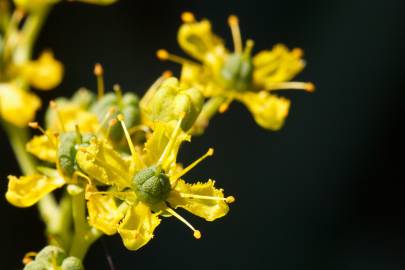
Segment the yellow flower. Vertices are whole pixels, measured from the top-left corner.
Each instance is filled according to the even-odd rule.
[[[62,79],[63,75],[63,67],[62,63],[56,60],[53,56],[52,52],[48,51],[44,51],[41,55],[37,60],[30,61],[23,65],[21,69],[22,76],[34,87],[41,90],[50,90],[59,85]]]
[[[58,2],[62,0],[14,0],[14,4],[19,7],[25,9],[23,10],[31,11],[35,11],[42,8],[47,5],[50,5],[58,3]]]
[[[0,114],[3,119],[17,126],[21,127],[25,127],[27,123],[33,120],[36,110],[41,106],[41,100],[35,95],[23,90],[14,83],[0,83]]]
[[[87,203],[89,214],[89,224],[109,235],[119,232],[125,246],[131,250],[137,250],[153,238],[154,229],[161,223],[159,216],[174,216],[183,222],[192,230],[197,239],[201,237],[201,233],[176,212],[173,208],[183,208],[190,212],[207,220],[212,221],[225,215],[229,210],[227,203],[234,201],[233,197],[224,198],[223,191],[214,187],[214,181],[210,180],[206,183],[188,184],[180,178],[205,158],[213,153],[212,148],[203,156],[184,169],[180,169],[176,161],[179,148],[182,142],[191,139],[181,128],[184,112],[179,121],[158,122],[153,125],[153,132],[146,142],[143,150],[134,147],[122,118],[118,118],[124,130],[131,152],[131,156],[127,158],[122,157],[105,141],[93,140],[90,146],[80,148],[77,157],[77,162],[81,170],[87,174],[91,181],[86,190]],[[98,182],[111,187],[106,191],[98,191],[94,183]]]
[[[210,99],[205,105],[202,113],[197,121],[197,126],[207,122],[217,111],[224,112],[233,100],[237,100],[245,104],[252,114],[259,125],[267,129],[276,130],[280,129],[288,113],[289,104],[286,99],[281,98],[269,93],[277,90],[288,89],[298,89],[310,92],[314,91],[314,85],[309,83],[289,81],[304,69],[305,63],[302,57],[302,50],[297,48],[290,51],[286,46],[278,44],[271,50],[262,51],[252,57],[252,52],[254,44],[253,40],[247,40],[244,48],[241,37],[237,16],[231,15],[228,21],[232,33],[234,44],[234,51],[232,52],[226,48],[222,39],[213,33],[210,22],[206,20],[196,21],[192,13],[186,12],[181,16],[184,22],[178,32],[178,40],[180,47],[197,61],[190,60],[171,54],[164,50],[159,50],[157,54],[160,59],[173,61],[182,65],[181,85],[201,89],[205,97]]]

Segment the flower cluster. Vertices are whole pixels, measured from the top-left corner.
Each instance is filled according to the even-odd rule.
[[[113,91],[105,91],[102,65],[96,64],[94,70],[97,81],[97,94],[85,88],[81,88],[70,98],[61,97],[51,101],[45,115],[43,127],[37,122],[31,122],[42,101],[28,90],[30,86],[40,90],[50,90],[62,81],[63,65],[54,58],[51,52],[45,50],[36,61],[31,59],[32,46],[37,30],[49,8],[62,0],[14,0],[17,9],[11,18],[6,17],[0,21],[0,113],[2,120],[18,127],[29,126],[40,133],[26,143],[26,151],[36,157],[37,166],[22,176],[9,176],[6,198],[10,203],[18,207],[29,207],[50,197],[47,204],[40,206],[45,212],[49,211],[52,219],[43,218],[48,224],[47,231],[50,243],[57,246],[49,246],[29,260],[25,269],[82,269],[81,260],[91,244],[102,235],[119,234],[126,248],[136,251],[152,239],[156,228],[164,217],[174,217],[190,228],[196,240],[201,238],[201,233],[176,211],[181,208],[208,221],[213,221],[226,215],[229,210],[228,204],[234,202],[234,196],[225,196],[223,190],[216,187],[214,180],[187,182],[184,178],[188,172],[206,158],[213,155],[212,148],[194,162],[185,167],[177,160],[183,142],[190,142],[191,136],[203,133],[212,117],[218,112],[224,112],[234,99],[246,105],[259,125],[270,130],[280,130],[288,113],[290,101],[278,96],[272,92],[282,89],[300,89],[311,92],[315,89],[312,83],[289,81],[304,68],[301,49],[288,50],[284,45],[277,45],[271,50],[263,51],[252,57],[253,41],[249,39],[243,47],[237,17],[229,16],[229,23],[234,41],[234,51],[229,51],[222,40],[212,32],[209,20],[196,21],[192,13],[187,12],[182,15],[183,23],[178,32],[178,40],[182,49],[196,60],[188,60],[159,49],[158,57],[163,60],[170,60],[181,64],[182,68],[179,80],[168,71],[156,80],[141,98],[131,91],[123,91],[119,85],[113,85]],[[116,0],[79,0],[88,3],[107,5]],[[63,189],[59,203],[51,195],[56,189]],[[0,12],[8,14],[8,7],[0,0]]]

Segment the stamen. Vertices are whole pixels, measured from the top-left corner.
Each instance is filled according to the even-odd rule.
[[[235,199],[233,196],[229,196],[225,198],[224,197],[208,196],[203,195],[191,194],[179,192],[177,192],[181,197],[185,198],[200,199],[211,200],[220,201],[224,201],[227,203],[232,203],[236,200]]]
[[[214,151],[214,149],[213,148],[209,148],[209,150],[202,156],[189,165],[180,172],[172,177],[174,183],[173,186],[177,185],[176,184],[176,181],[196,166],[206,158],[213,155]]]
[[[218,110],[221,114],[226,112],[228,109],[230,104],[233,100],[233,98],[227,98],[220,106]]]
[[[159,49],[156,54],[158,59],[164,61],[171,61],[182,65],[185,64],[197,65],[198,64],[194,62],[185,58],[169,53],[168,51],[163,49]]]
[[[103,126],[105,125],[108,120],[116,110],[116,108],[114,107],[110,107],[105,115],[102,120],[100,124],[98,130],[97,128],[96,134],[98,134],[103,130]]]
[[[119,177],[124,179],[128,179],[128,173],[124,171],[118,169],[112,166],[108,163],[105,161],[94,155],[94,159],[109,170],[114,174]],[[90,154],[89,151],[87,151],[86,147],[79,147],[78,150]]]
[[[39,122],[32,122],[28,123],[28,125],[30,128],[37,129],[44,135],[47,137],[49,142],[55,147],[56,147],[56,146],[53,141],[51,137],[49,135],[38,123]]]
[[[194,232],[193,236],[197,239],[200,239],[201,237],[201,233],[200,231],[195,229],[192,225],[176,212],[172,209],[168,207],[165,210],[171,214],[182,222],[187,226]]]
[[[108,127],[105,134],[106,138],[109,138],[111,131],[112,127],[116,125],[117,124],[117,120],[115,119],[111,119],[109,122]]]
[[[37,256],[38,253],[36,252],[31,251],[31,252],[26,253],[22,261],[24,265],[25,265],[33,261],[33,258]]]
[[[292,51],[292,53],[295,57],[300,58],[302,58],[304,54],[303,50],[300,48],[294,48]]]
[[[241,54],[243,49],[242,46],[242,42],[240,30],[239,26],[239,22],[238,17],[234,15],[230,15],[228,18],[228,22],[229,26],[231,29],[234,46],[235,53]]]
[[[193,13],[188,11],[181,13],[181,18],[184,23],[191,23],[195,22],[195,17]]]
[[[245,57],[249,57],[251,55],[253,47],[254,47],[254,41],[250,39],[249,38],[246,42],[246,46],[244,51],[244,55]]]
[[[119,84],[115,84],[113,87],[113,89],[116,94],[118,102],[118,104],[122,104],[122,92],[121,88]]]
[[[56,113],[59,121],[60,127],[63,132],[67,132],[66,131],[62,117],[59,110],[58,109],[57,103],[54,101],[50,101],[50,105],[51,109],[53,109]]]
[[[104,73],[102,65],[100,63],[96,63],[94,67],[94,74],[97,78],[97,82],[98,96],[99,99],[104,96],[105,88],[103,74]]]
[[[276,82],[272,83],[268,83],[266,86],[267,88],[265,89],[269,91],[280,90],[290,89],[299,90],[303,90],[309,92],[313,92],[315,91],[315,87],[313,83],[309,82]]]
[[[129,146],[132,157],[134,162],[139,164],[143,167],[145,167],[145,165],[142,160],[141,158],[136,151],[127,128],[125,124],[123,115],[121,114],[117,116],[118,121],[120,122],[126,138],[127,142]]]
[[[169,154],[173,147],[177,136],[179,135],[181,123],[185,116],[185,112],[182,112],[170,138],[168,143],[165,148],[162,154],[157,163],[157,166],[160,166],[166,158],[168,154]]]

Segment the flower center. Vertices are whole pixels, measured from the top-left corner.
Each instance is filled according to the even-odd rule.
[[[162,169],[155,166],[151,166],[138,172],[133,178],[132,183],[134,189],[138,199],[145,203],[154,204],[164,201],[168,196],[171,190],[169,178]]]

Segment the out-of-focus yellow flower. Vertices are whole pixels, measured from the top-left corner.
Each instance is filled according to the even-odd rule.
[[[178,41],[181,48],[194,58],[197,62],[173,55],[164,50],[159,50],[157,54],[160,59],[173,61],[182,64],[181,84],[186,86],[200,88],[204,96],[211,99],[206,104],[200,117],[197,121],[197,125],[208,121],[216,111],[224,112],[230,103],[235,99],[245,104],[251,112],[259,125],[267,129],[276,130],[280,129],[288,112],[289,104],[286,100],[269,93],[277,90],[288,89],[298,89],[310,92],[314,91],[314,85],[310,83],[289,81],[304,69],[305,63],[302,57],[302,50],[298,48],[291,50],[281,44],[276,45],[272,50],[264,50],[252,57],[254,42],[248,39],[243,47],[237,16],[231,15],[228,22],[232,32],[234,47],[233,52],[226,48],[222,39],[213,33],[211,23],[207,20],[196,21],[192,13],[187,12],[182,15],[183,23],[178,32]]]
[[[212,148],[203,156],[189,166],[181,170],[176,162],[178,150],[182,142],[189,140],[189,136],[180,128],[185,114],[182,112],[180,121],[160,122],[155,123],[153,132],[146,142],[143,150],[134,147],[122,118],[118,118],[125,132],[132,154],[128,159],[122,157],[111,148],[106,141],[93,140],[90,146],[79,149],[77,156],[77,162],[81,170],[94,182],[102,183],[112,187],[107,191],[98,191],[94,185],[89,185],[86,192],[86,197],[88,201],[89,223],[96,228],[110,235],[118,232],[121,236],[124,244],[129,250],[138,250],[152,239],[154,230],[160,223],[159,215],[174,216],[183,222],[193,230],[195,238],[200,238],[202,234],[176,212],[172,209],[180,207],[209,221],[225,216],[229,209],[227,203],[233,202],[234,198],[230,197],[225,198],[222,190],[214,188],[214,181],[210,180],[206,183],[188,184],[180,178],[205,158],[213,153]]]
[[[72,0],[75,1],[84,2],[84,3],[100,5],[109,5],[114,3],[118,1],[119,0]]]
[[[3,119],[17,126],[21,127],[25,127],[28,123],[34,119],[35,113],[39,108],[41,104],[41,100],[37,96],[33,94],[23,90],[14,83],[0,83],[0,114]]]
[[[53,56],[52,52],[48,51],[44,51],[37,60],[30,61],[24,64],[21,68],[21,72],[23,77],[34,87],[40,90],[50,90],[59,85],[63,77],[63,67],[62,63],[56,60]]]
[[[30,11],[35,11],[44,7],[44,6],[57,4],[58,3],[62,1],[60,0],[14,0],[15,5],[25,10]],[[114,3],[118,1],[116,0],[69,0],[72,1],[81,2],[90,4],[101,5],[109,5]]]

